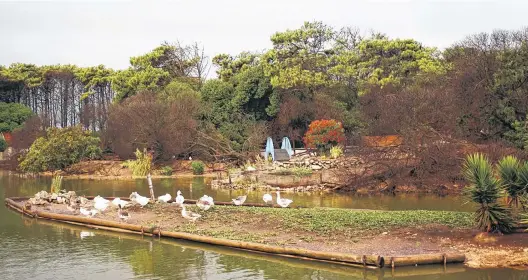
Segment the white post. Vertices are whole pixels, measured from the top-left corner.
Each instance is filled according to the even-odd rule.
[[[150,195],[152,200],[155,201],[155,197],[154,194],[152,181],[150,172],[147,176],[148,183],[149,187]]]

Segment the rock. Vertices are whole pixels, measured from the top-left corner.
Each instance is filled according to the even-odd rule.
[[[323,168],[321,166],[313,164],[314,165],[312,165],[309,167],[313,170],[320,170]]]

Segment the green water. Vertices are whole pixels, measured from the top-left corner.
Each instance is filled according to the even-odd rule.
[[[0,211],[0,279],[97,279],[101,280],[112,279],[427,279],[528,279],[528,272],[509,269],[489,269],[485,270],[467,269],[460,265],[447,266],[447,270],[440,266],[430,266],[395,269],[367,270],[264,255],[192,243],[99,231],[57,223],[26,218],[1,206]],[[339,195],[333,195],[328,198],[313,194],[309,196],[292,196],[296,201],[305,205],[352,207],[366,208],[375,205],[382,204],[378,208],[405,209],[434,203],[438,207],[451,198],[414,197],[406,206],[402,197],[354,197],[348,200]],[[65,188],[88,194],[97,194],[109,196],[126,196],[132,191],[146,192],[145,181],[109,181],[65,180]],[[26,179],[0,173],[0,199],[11,196],[28,196],[42,189],[48,189],[50,179]],[[156,192],[174,192],[181,188],[186,196],[191,197],[189,185],[193,183],[192,194],[194,198],[206,193],[218,196],[218,200],[225,200],[237,194],[210,190],[202,179],[154,181]],[[456,209],[456,202],[448,202],[446,209]],[[250,192],[250,198],[257,201],[260,194]]]

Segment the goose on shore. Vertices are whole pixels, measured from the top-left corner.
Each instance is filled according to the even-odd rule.
[[[116,208],[117,207],[121,206],[119,207],[124,208],[128,205],[128,202],[124,200],[119,199],[121,198],[116,198],[112,201],[112,206],[113,204]]]
[[[102,201],[99,201],[94,204],[94,208],[98,210],[99,211],[104,212],[107,208],[109,205],[109,203],[106,203]]]
[[[280,192],[278,191],[276,192],[277,196],[277,204],[284,208],[288,207],[293,201],[293,200],[282,198],[280,196]]]
[[[263,197],[263,201],[267,204],[273,201],[272,195],[270,194],[264,194]]]
[[[200,219],[201,215],[190,211],[187,211],[185,206],[183,204],[182,207],[181,213],[184,218],[193,222],[195,222],[199,217]]]
[[[122,210],[121,204],[120,206],[119,204],[118,212],[118,216],[121,220],[126,221],[130,218],[130,214],[127,212]]]
[[[179,190],[178,189],[177,195],[175,201],[175,203],[181,205],[179,206],[183,205],[185,199],[184,198],[182,195],[181,191]]]
[[[170,194],[166,193],[167,194],[158,197],[158,201],[166,203],[172,199],[172,196]]]
[[[247,195],[243,195],[245,196],[239,196],[235,199],[232,199],[233,203],[237,206],[238,206],[242,205],[245,201],[247,197]]]
[[[99,196],[94,197],[93,201],[96,203],[101,203],[108,204],[110,201],[98,195]]]
[[[149,198],[147,197],[142,196],[137,193],[138,192],[134,192],[130,195],[130,199],[141,205],[141,209],[142,208],[149,203]]]
[[[80,213],[83,215],[87,216],[91,216],[92,217],[96,215],[99,211],[94,209],[90,210],[88,210],[84,208],[81,207],[80,209]]]
[[[210,207],[214,206],[214,202],[212,197],[205,195],[198,200],[197,199],[196,205],[202,210],[203,210],[207,211]]]

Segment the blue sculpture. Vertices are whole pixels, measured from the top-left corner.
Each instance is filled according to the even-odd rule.
[[[265,158],[266,160],[271,153],[271,155],[273,160],[275,160],[274,148],[273,141],[271,137],[268,137],[267,140],[265,152]]]
[[[290,141],[288,137],[283,137],[282,141],[281,148],[282,149],[286,150],[287,152],[290,157],[294,154],[294,152],[291,145]]]

